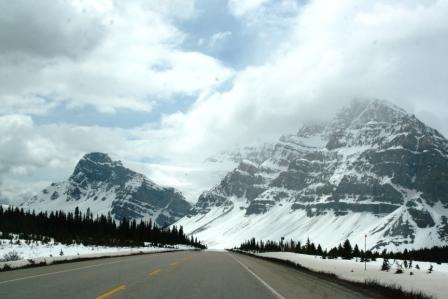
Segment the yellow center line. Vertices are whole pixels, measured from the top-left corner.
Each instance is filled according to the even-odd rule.
[[[161,272],[161,269],[156,269],[158,270],[153,271],[148,274],[150,276],[154,276]]]
[[[123,291],[126,289],[126,285],[122,285],[109,291],[95,298],[98,299],[104,299],[109,297],[118,292]]]
[[[174,262],[169,265],[171,266],[175,266],[179,264],[179,262]]]

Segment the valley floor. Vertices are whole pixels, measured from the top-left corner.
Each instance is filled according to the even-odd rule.
[[[404,269],[404,274],[395,274],[397,267],[393,260],[389,260],[391,264],[391,269],[387,272],[380,270],[384,259],[379,259],[367,263],[367,271],[364,270],[364,263],[353,260],[331,259],[322,259],[322,257],[286,252],[268,252],[266,253],[257,253],[257,256],[273,258],[290,261],[312,270],[333,273],[342,279],[363,282],[366,280],[375,280],[380,283],[385,285],[394,284],[401,286],[406,290],[413,291],[420,291],[426,294],[435,296],[440,299],[448,298],[448,264],[440,264],[425,262],[413,262],[413,269]],[[433,272],[429,275],[428,270],[431,265],[433,266]],[[420,270],[416,269],[416,265],[419,265]],[[401,264],[404,261],[395,261]],[[409,275],[412,271],[413,275]]]

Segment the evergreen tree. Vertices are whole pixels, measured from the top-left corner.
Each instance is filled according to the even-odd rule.
[[[368,251],[364,253],[356,244],[353,250],[349,241],[350,240],[346,240],[343,245],[341,244],[328,250],[322,250],[322,246],[319,244],[315,245],[308,237],[306,242],[303,246],[300,241],[296,242],[293,240],[287,242],[285,246],[287,251],[298,253],[314,255],[320,255],[327,258],[334,258],[341,257],[349,259],[353,257],[361,257],[361,261],[370,260],[375,261],[379,256],[387,260],[392,259],[404,260],[404,266],[412,269],[413,265],[413,261],[424,261],[440,263],[443,262],[448,263],[448,246],[442,247],[435,247],[409,251],[410,250],[405,250],[402,252],[389,252],[385,249],[380,253],[377,251]],[[269,240],[265,242],[252,240],[241,243],[240,249],[245,250],[251,248],[255,248],[249,250],[268,251],[281,251],[280,243]]]
[[[344,251],[342,245],[343,244],[339,244],[337,248],[337,257],[344,257]]]
[[[353,252],[352,247],[348,239],[344,242],[342,254],[342,257],[345,259],[350,259],[352,258],[352,254]]]
[[[390,266],[389,261],[386,257],[385,259],[384,257],[381,269],[381,271],[388,271],[390,270]]]
[[[306,254],[310,254],[311,244],[311,242],[309,238],[307,238],[307,241],[305,247],[305,252]]]
[[[361,253],[357,244],[356,244],[353,250],[353,256],[356,257],[361,257]]]
[[[0,231],[4,231],[3,236],[7,236],[8,232],[19,234],[22,239],[33,239],[40,240],[44,243],[48,243],[51,237],[64,244],[74,244],[116,246],[142,246],[144,242],[156,244],[185,244],[195,246],[199,248],[205,248],[205,246],[192,237],[188,237],[184,234],[183,229],[161,229],[150,221],[145,223],[142,219],[138,225],[136,220],[129,221],[125,218],[121,219],[118,223],[111,217],[110,212],[107,216],[99,215],[94,219],[92,214],[89,209],[84,215],[77,207],[74,212],[75,213],[58,211],[49,213],[45,212],[41,212],[37,214],[34,211],[30,212],[26,212],[22,209],[9,207],[5,210],[0,205]]]

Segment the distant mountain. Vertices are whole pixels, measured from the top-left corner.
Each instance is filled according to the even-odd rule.
[[[303,126],[297,134],[282,136],[276,144],[252,149],[252,153],[245,153],[238,167],[227,174],[217,186],[202,194],[190,214],[176,223],[184,226],[185,231],[197,235],[199,239],[208,240],[210,247],[231,247],[251,237],[266,239],[291,238],[304,241],[308,238],[329,247],[348,239],[362,246],[366,234],[369,249],[387,249],[417,248],[448,244],[448,140],[437,131],[427,126],[411,114],[385,101],[375,100],[371,101],[356,101],[341,111],[328,123]]]
[[[58,210],[73,211],[76,207],[85,212],[88,208],[94,214],[111,214],[116,220],[125,217],[129,219],[151,219],[160,225],[171,224],[185,215],[190,210],[191,206],[184,198],[182,194],[173,188],[159,186],[141,174],[124,167],[120,161],[114,161],[105,153],[88,153],[77,164],[73,173],[67,181],[52,184],[37,195],[23,203],[20,207],[42,211],[51,211]]]

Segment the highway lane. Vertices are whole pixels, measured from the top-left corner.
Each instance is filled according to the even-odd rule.
[[[308,299],[335,298],[360,299],[367,298],[362,294],[332,282],[326,281],[286,266],[255,258],[232,253],[207,251],[199,252],[188,251],[103,259],[63,264],[5,272],[0,273],[0,298],[95,298],[99,299],[114,298],[225,298],[269,299],[298,298]]]

